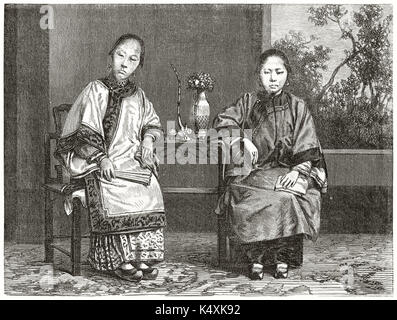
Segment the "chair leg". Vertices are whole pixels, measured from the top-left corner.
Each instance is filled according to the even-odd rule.
[[[227,216],[223,213],[224,214],[218,215],[218,262],[220,267],[224,267],[227,261],[227,248],[226,227],[226,221],[225,216]]]
[[[81,202],[76,199],[73,201],[72,226],[71,252],[72,276],[76,276],[81,274],[81,212],[82,214],[81,206]]]
[[[52,205],[51,194],[49,191],[45,191],[45,241],[44,245],[45,253],[45,262],[48,263],[53,263],[54,261],[54,256],[53,239],[54,241],[53,234],[53,209]]]

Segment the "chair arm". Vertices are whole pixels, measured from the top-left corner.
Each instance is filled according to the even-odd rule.
[[[73,180],[69,183],[46,183],[42,185],[43,188],[49,191],[57,193],[57,194],[68,195],[74,192],[74,191],[81,190],[85,188],[85,184],[84,179],[80,179],[76,180]]]

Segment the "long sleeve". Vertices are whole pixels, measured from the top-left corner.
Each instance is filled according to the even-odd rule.
[[[294,106],[296,111],[296,120],[294,132],[293,155],[292,160],[293,158],[294,169],[298,171],[303,175],[312,177],[319,187],[322,193],[326,193],[328,185],[327,178],[327,170],[325,161],[321,146],[316,134],[314,122],[309,110],[307,108],[302,100],[298,99],[296,105]]]
[[[292,167],[292,170],[298,171],[301,174],[306,177],[310,176],[311,168],[312,170],[312,165],[310,161],[306,161]]]
[[[322,166],[323,156],[320,144],[316,132],[314,122],[309,110],[301,99],[296,99],[295,103],[292,107],[296,118],[294,128],[292,151],[292,161],[293,165],[297,165],[307,161],[311,162],[313,166]]]
[[[146,136],[151,136],[154,141],[158,139],[162,134],[163,132],[159,117],[158,116],[154,108],[152,103],[148,100],[144,93],[142,92],[144,111],[142,130],[142,139]]]
[[[246,129],[250,129],[247,125],[247,116],[251,107],[253,106],[257,97],[250,93],[246,93],[241,96],[232,104],[224,108],[214,119],[212,127],[218,131],[218,137],[221,137],[224,145],[224,160],[226,164],[226,175],[231,176],[242,175],[246,175],[252,170],[252,161],[249,157],[248,153],[244,153],[244,143],[242,139],[245,138],[253,139]]]
[[[102,149],[87,143],[84,143],[84,144],[75,148],[75,153],[83,159],[85,159],[89,164],[94,162],[99,163],[100,163],[100,161],[106,157],[106,152]]]
[[[93,81],[83,90],[76,100],[68,114],[63,130],[62,135],[57,142],[57,148],[55,152],[55,157],[60,160],[73,176],[78,176],[97,168],[97,163],[106,156],[106,148],[103,135],[102,118],[107,106],[107,90],[99,81]]]
[[[249,93],[245,93],[241,96],[232,104],[223,109],[215,118],[213,122],[213,126],[219,133],[222,137],[224,142],[228,145],[229,148],[240,140],[245,137],[252,139],[251,135],[245,130],[250,129],[247,125],[247,118],[249,111],[256,102],[256,95]]]
[[[223,109],[215,118],[213,122],[213,127],[219,131],[222,130],[227,130],[234,133],[240,131],[242,137],[243,135],[244,125],[249,104],[252,99],[251,94],[245,93],[240,97],[232,104]]]

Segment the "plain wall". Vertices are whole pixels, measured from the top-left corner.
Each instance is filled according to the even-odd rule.
[[[16,62],[17,54],[17,8],[6,8],[5,10],[4,33],[4,56],[5,60],[4,67],[4,101],[5,105],[4,112],[4,149],[5,153],[4,162],[4,179],[5,183],[4,190],[4,202],[5,220],[4,231],[6,240],[14,238],[14,231],[16,223],[15,205],[16,201],[16,162],[17,120],[17,66]]]
[[[41,185],[44,181],[44,134],[47,130],[49,98],[49,76],[48,72],[49,50],[48,30],[41,30],[40,25],[40,5],[7,5],[5,9],[4,68],[4,118],[5,122],[4,131],[5,170],[4,174],[5,206],[5,236],[6,240],[15,239],[21,242],[28,242],[41,238],[43,226],[43,213],[44,205],[42,200],[43,196]]]
[[[262,48],[262,13],[264,9],[259,5],[74,5],[55,5],[55,29],[50,31],[50,108],[61,103],[72,103],[88,82],[105,76],[107,72],[108,52],[117,38],[124,33],[136,33],[144,39],[146,51],[144,68],[137,71],[137,80],[154,106],[164,126],[168,120],[176,120],[177,82],[169,63],[174,64],[180,74],[182,82],[182,115],[185,122],[189,120],[193,92],[186,89],[186,78],[192,73],[198,71],[209,72],[216,80],[215,90],[207,95],[211,108],[211,118],[223,107],[237,99],[240,94],[253,88],[255,64]],[[270,47],[270,34],[264,39]]]

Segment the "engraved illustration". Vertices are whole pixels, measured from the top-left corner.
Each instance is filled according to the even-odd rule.
[[[175,298],[188,297],[274,297],[349,298],[393,296],[393,212],[392,201],[393,90],[392,53],[393,21],[392,4],[10,4],[4,4],[4,293],[8,296],[138,296]]]

